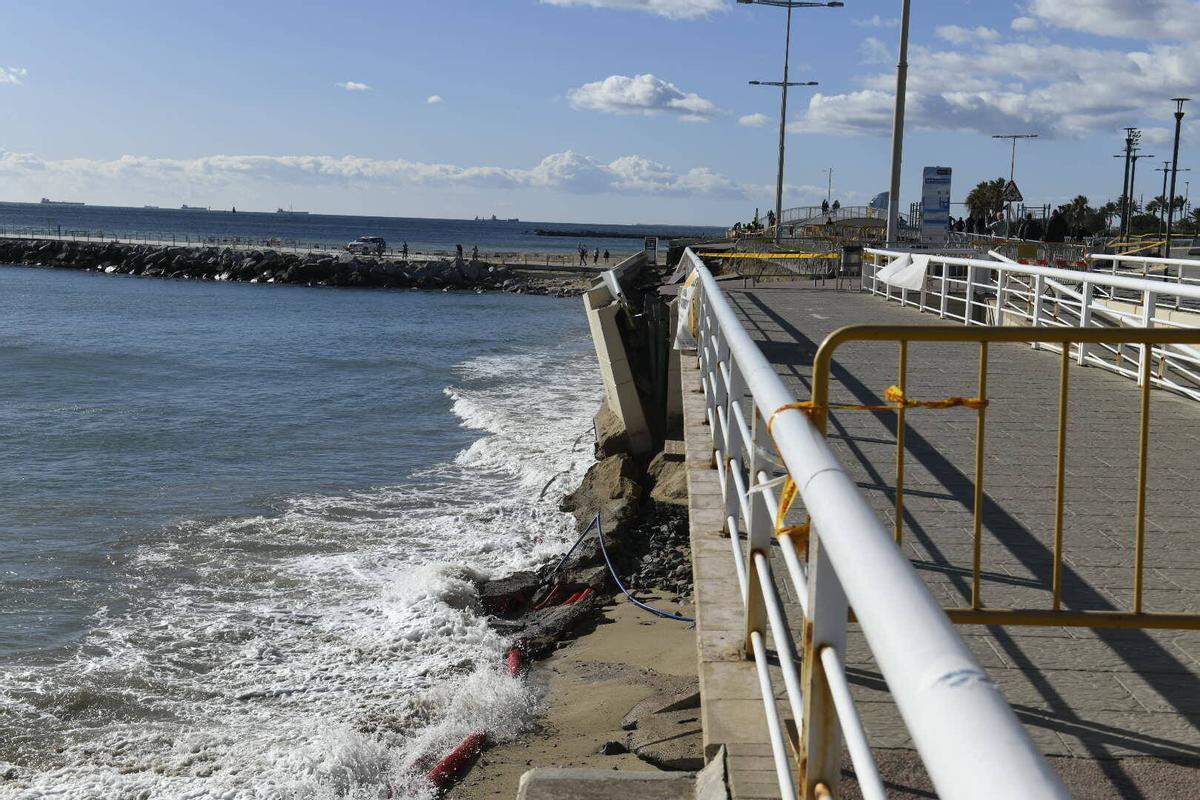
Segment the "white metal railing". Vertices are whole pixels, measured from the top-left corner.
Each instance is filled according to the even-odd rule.
[[[726,518],[745,611],[746,655],[755,661],[780,791],[784,798],[837,796],[843,742],[850,754],[863,796],[871,800],[887,797],[853,700],[844,667],[848,612],[851,608],[939,796],[946,798],[1063,798],[1067,793],[1001,696],[805,412],[785,408],[796,399],[749,336],[702,260],[689,250],[684,252],[697,276],[693,300],[698,355]],[[810,522],[807,553],[791,534],[776,536],[779,493],[785,474],[793,480]],[[803,774],[794,776],[772,684],[766,639],[773,639],[786,692],[787,709],[800,730],[798,761],[806,765]],[[769,556],[776,541],[805,618],[803,629],[809,631],[798,651],[777,590]]]
[[[969,325],[1025,325],[1035,327],[1138,327],[1193,328],[1200,324],[1200,285],[1129,275],[1043,267],[1016,263],[991,250],[992,260],[907,253],[888,250],[866,249],[862,275],[862,288],[878,296]],[[1149,347],[1076,343],[1070,354],[1078,364],[1096,366],[1140,381],[1145,358],[1151,359],[1151,384],[1200,400],[1200,351],[1188,345],[1172,344]],[[877,276],[888,260],[906,255],[929,260],[919,289],[896,288]],[[1057,345],[1034,342],[1033,347],[1061,352]],[[1200,261],[1174,260],[1184,266],[1200,270]]]

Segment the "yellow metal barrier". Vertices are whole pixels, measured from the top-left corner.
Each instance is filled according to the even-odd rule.
[[[1069,376],[1071,345],[1105,344],[1149,347],[1176,344],[1200,345],[1200,329],[1125,329],[920,326],[901,325],[883,326],[861,325],[841,328],[828,336],[820,346],[813,363],[812,400],[804,404],[822,436],[827,433],[832,358],[839,347],[849,342],[897,342],[899,349],[898,399],[887,406],[897,414],[895,514],[895,540],[900,544],[903,533],[906,410],[920,404],[905,399],[910,343],[978,343],[980,350],[976,396],[968,406],[977,414],[975,458],[972,587],[971,607],[945,609],[955,624],[1187,629],[1200,631],[1200,613],[1146,612],[1143,607],[1143,586],[1150,399],[1152,358],[1141,359],[1139,452],[1134,546],[1134,606],[1128,610],[1067,610],[1062,608],[1062,568]],[[989,345],[996,343],[1027,343],[1033,341],[1061,346],[1058,417],[1056,491],[1051,609],[1021,609],[983,608],[981,594],[984,470]]]

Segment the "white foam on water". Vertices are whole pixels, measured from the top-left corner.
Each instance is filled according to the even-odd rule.
[[[516,356],[473,358],[458,367],[458,385],[446,390],[461,425],[482,435],[450,462],[432,465],[408,483],[337,495],[291,498],[273,515],[188,524],[139,550],[128,577],[139,599],[123,610],[102,609],[75,657],[53,669],[0,672],[0,730],[19,732],[17,779],[0,783],[0,798],[156,798],[333,798],[430,797],[421,772],[474,730],[503,741],[527,727],[540,702],[534,691],[502,670],[509,642],[489,627],[477,608],[475,580],[536,565],[561,552],[573,536],[573,522],[556,508],[591,460],[591,421],[597,380],[585,352],[575,343]]]

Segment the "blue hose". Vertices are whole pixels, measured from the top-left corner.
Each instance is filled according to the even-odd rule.
[[[619,577],[606,549],[603,531],[599,514],[598,512],[588,530],[594,527],[598,535],[601,551],[608,567],[610,573],[617,586],[626,597],[635,605],[660,617],[688,623],[694,623],[695,619],[654,608],[635,598],[626,588]]]

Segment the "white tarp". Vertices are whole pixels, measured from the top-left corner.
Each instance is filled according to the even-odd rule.
[[[904,254],[896,259],[880,270],[877,275],[878,279],[891,286],[898,288],[912,290],[921,290],[924,286],[929,259],[929,255],[920,255]]]

